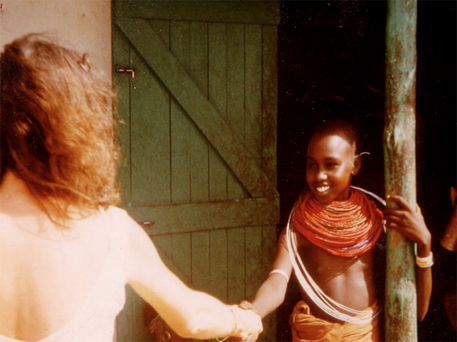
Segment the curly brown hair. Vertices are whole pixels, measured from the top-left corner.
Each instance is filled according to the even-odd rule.
[[[92,69],[86,55],[72,51],[61,46],[42,34],[30,34],[16,40],[5,46],[0,58],[1,175],[2,179],[7,168],[23,180],[38,198],[54,204],[64,216],[71,217],[72,211],[90,211],[116,204],[119,198],[119,191],[116,185],[116,167],[118,152],[115,141],[116,121],[114,117],[115,96],[111,83],[98,70]]]

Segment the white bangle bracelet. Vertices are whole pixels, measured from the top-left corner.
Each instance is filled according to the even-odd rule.
[[[425,257],[420,257],[416,255],[416,265],[421,268],[426,268],[431,267],[434,263],[433,254],[434,253],[430,252],[429,256]]]
[[[273,274],[279,274],[283,276],[284,278],[285,276],[285,278],[288,283],[289,279],[289,276],[284,270],[280,269],[273,269],[269,274],[270,277]]]

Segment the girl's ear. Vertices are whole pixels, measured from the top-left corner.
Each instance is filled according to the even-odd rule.
[[[353,176],[357,175],[361,167],[361,156],[362,155],[358,154],[354,157],[354,165],[353,169],[351,173]]]

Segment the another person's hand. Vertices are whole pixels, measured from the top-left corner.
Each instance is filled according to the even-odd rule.
[[[227,341],[236,342],[254,342],[257,340],[258,336],[263,330],[263,328],[260,316],[253,310],[252,304],[246,301],[242,301],[238,306],[231,306],[235,311],[237,316],[238,328],[241,328],[242,334],[240,337],[231,336]]]
[[[248,310],[243,309],[238,306],[233,306],[235,313],[237,317],[237,321],[238,327],[241,331],[240,337],[246,341],[255,341],[260,333],[262,333],[263,329],[262,321],[260,316],[252,310],[248,309]]]
[[[384,218],[386,221],[386,227],[389,229],[393,229],[398,231],[404,235],[407,238],[418,245],[418,256],[426,256],[430,253],[431,243],[431,234],[426,225],[419,206],[413,208],[405,199],[400,196],[390,196],[386,199],[396,204],[399,208],[386,208],[384,211]]]

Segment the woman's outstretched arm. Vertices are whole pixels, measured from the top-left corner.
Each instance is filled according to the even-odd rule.
[[[179,336],[189,338],[204,339],[221,338],[229,335],[246,338],[250,335],[255,337],[262,332],[261,318],[251,310],[246,311],[235,306],[228,307],[217,299],[205,293],[193,290],[188,287],[164,265],[155,247],[149,237],[137,223],[130,219],[129,226],[129,234],[128,255],[125,267],[129,279],[129,283],[137,293],[151,305]]]

